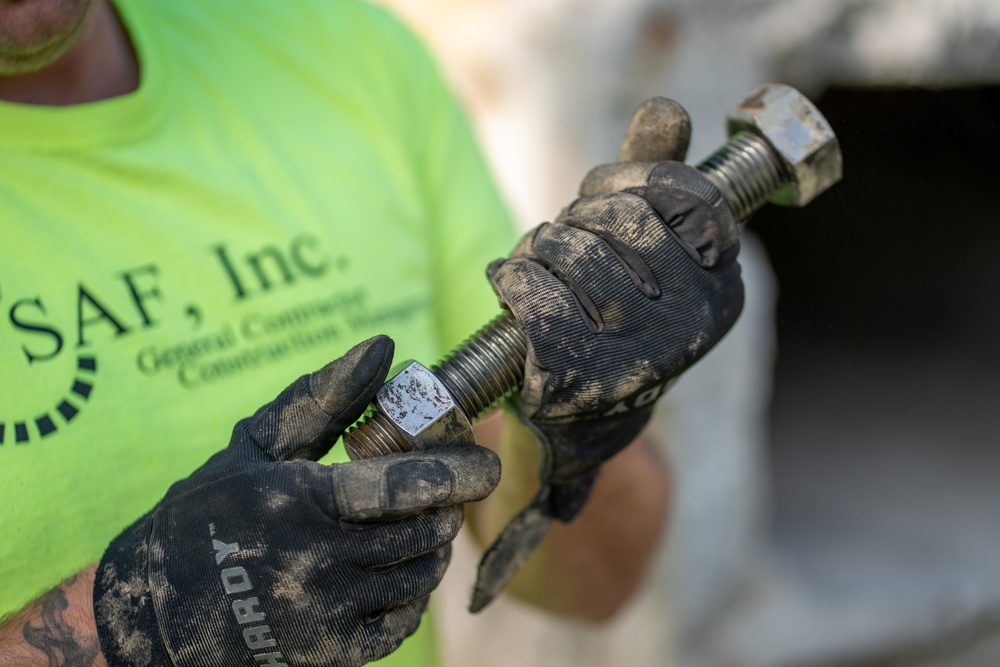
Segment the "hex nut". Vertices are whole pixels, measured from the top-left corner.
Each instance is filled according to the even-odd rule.
[[[783,84],[763,84],[727,114],[727,129],[730,135],[740,131],[746,131],[762,137],[779,157],[786,172],[786,183],[771,197],[771,201],[780,205],[803,206],[842,178],[842,157],[837,138],[828,122],[814,105],[798,90]]]
[[[470,443],[471,422],[455,401],[445,386],[435,374],[418,362],[412,361],[380,388],[375,399],[375,404],[393,423],[412,448],[417,449],[426,444],[466,444]]]

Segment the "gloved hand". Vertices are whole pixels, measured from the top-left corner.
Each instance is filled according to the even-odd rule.
[[[483,499],[499,480],[499,461],[493,453],[476,445],[470,430],[468,444],[438,447],[326,467],[315,462],[362,413],[387,375],[393,352],[393,342],[385,336],[370,339],[316,373],[298,379],[269,404],[236,425],[230,444],[187,479],[173,485],[159,504],[114,540],[99,565],[94,592],[95,615],[105,657],[110,666],[287,664],[360,665],[388,654],[416,629],[430,593],[442,578],[463,514],[460,503]]]
[[[588,496],[599,465],[628,444],[648,421],[655,401],[669,383],[700,358],[728,331],[742,308],[743,292],[738,263],[738,229],[720,192],[700,172],[677,162],[652,163],[651,158],[683,159],[690,131],[687,115],[678,104],[663,99],[640,108],[627,131],[619,162],[594,169],[580,188],[583,195],[550,224],[544,224],[524,235],[509,258],[492,263],[487,272],[503,306],[511,309],[530,339],[525,381],[517,406],[522,419],[532,428],[543,445],[542,486],[552,486],[547,506],[552,516],[567,521],[577,514]]]
[[[542,479],[553,486],[549,502],[552,515],[566,522],[574,517],[583,505],[600,464],[628,444],[648,421],[653,405],[669,383],[700,358],[728,331],[741,310],[743,297],[736,226],[719,191],[696,170],[679,163],[663,163],[653,168],[645,186],[579,198],[555,222],[540,226],[523,237],[509,258],[490,265],[489,277],[504,306],[509,308],[527,332],[530,342],[524,386],[516,407],[544,445]]]
[[[535,432],[541,445],[541,489],[533,502],[508,527],[484,557],[472,607],[483,607],[524,559],[547,529],[546,517],[569,522],[585,504],[601,464],[633,440],[651,416],[654,402],[671,382],[706,353],[731,327],[743,307],[743,289],[737,257],[739,245],[737,226],[719,190],[699,172],[678,162],[648,163],[622,162],[592,171],[581,188],[582,196],[550,223],[535,228],[522,238],[508,259],[492,262],[487,273],[503,307],[510,309],[530,338],[523,390],[514,402],[522,420]],[[656,119],[666,137],[655,148],[682,159],[688,134],[686,113],[674,103],[675,112]],[[650,131],[656,124],[634,119],[622,151],[629,157],[645,144],[633,135]]]

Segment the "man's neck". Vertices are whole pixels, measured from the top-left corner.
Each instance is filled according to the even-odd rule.
[[[79,39],[64,55],[52,64],[34,72],[0,78],[0,100],[37,105],[62,106],[92,102],[119,96],[134,91],[139,85],[138,61],[125,28],[109,0],[98,0]]]

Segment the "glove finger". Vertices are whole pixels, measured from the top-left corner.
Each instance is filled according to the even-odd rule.
[[[409,558],[399,562],[367,568],[372,575],[365,584],[366,596],[370,598],[369,606],[365,607],[366,601],[359,601],[359,607],[368,619],[388,612],[393,609],[427,597],[438,586],[444,575],[451,558],[451,547],[450,543],[431,552]]]
[[[728,205],[719,189],[697,170],[679,163],[661,163],[651,172],[648,185],[644,192],[646,199],[683,241],[692,257],[704,267],[714,266],[722,256],[738,245],[739,230]]]
[[[367,664],[383,657],[396,650],[405,638],[413,634],[419,626],[423,614],[429,602],[428,597],[384,611],[377,611],[362,619],[364,623],[360,631],[365,634],[356,644],[361,652],[357,657],[351,656],[350,664]]]
[[[492,451],[474,444],[433,447],[325,467],[331,482],[338,509],[343,520],[358,523],[389,520],[418,513],[428,508],[453,505],[481,500],[492,492],[500,479],[500,460]]]
[[[310,375],[301,377],[280,393],[275,400],[264,406],[251,417],[238,423],[234,431],[233,443],[240,446],[253,446],[274,460],[306,459],[315,460],[325,455],[344,429],[360,417],[385,379],[391,363],[394,345],[391,339],[385,336],[376,336],[355,346],[343,356]]]
[[[653,170],[657,166],[657,162],[626,162],[601,165],[594,168],[586,175],[581,184],[578,196],[584,197],[606,193],[622,191],[631,188],[642,187],[646,185]]]
[[[592,333],[601,333],[605,327],[620,324],[629,310],[627,306],[641,295],[652,300],[660,295],[659,283],[651,268],[638,253],[612,235],[603,238],[586,229],[577,228],[574,218],[568,218],[564,224],[550,225],[536,235],[533,251],[535,260],[568,287],[581,306],[585,322]],[[662,221],[646,206],[645,216],[652,218],[653,227],[662,227]],[[544,299],[549,295],[542,293],[535,298]]]
[[[651,172],[657,163],[665,161],[675,161],[682,162],[685,158],[690,140],[691,128],[690,119],[686,111],[678,102],[662,97],[648,99],[636,109],[628,126],[621,147],[617,163],[598,166],[589,172],[581,184],[579,195],[584,196],[617,191],[645,185]]]
[[[570,290],[557,278],[538,262],[523,256],[519,256],[491,264],[490,280],[503,305],[511,310],[515,317],[524,324],[534,320],[547,319],[554,321],[566,321],[582,308]]]
[[[332,617],[323,618],[313,603],[307,608],[313,615],[306,622],[283,624],[283,619],[270,617],[269,626],[248,626],[250,630],[263,628],[274,629],[267,636],[280,637],[283,641],[279,645],[287,655],[282,659],[293,665],[365,665],[385,657],[397,649],[404,640],[417,630],[429,600],[425,597],[391,609],[374,611],[367,615],[356,614],[348,619],[346,615],[351,613],[343,603]],[[257,661],[248,664],[263,664],[282,665],[287,664],[273,659],[274,654],[257,653]],[[297,604],[312,603],[306,594]],[[238,664],[217,660],[214,664]],[[184,664],[208,664],[203,661]]]
[[[738,241],[738,231],[729,211],[720,197],[716,207],[689,190],[658,184],[622,193],[613,193],[580,199],[569,210],[564,224],[587,230],[601,237],[621,255],[629,256],[631,252],[651,269],[662,290],[676,271],[676,266],[684,264],[683,253],[702,268],[712,268],[724,257],[734,259]],[[675,249],[681,251],[681,256],[676,256]],[[656,208],[649,200],[655,200]]]
[[[550,223],[541,223],[521,236],[516,244],[509,254],[508,258],[521,257],[531,257],[534,239],[538,232]],[[487,277],[492,281],[494,276],[499,268],[507,261],[506,257],[492,261],[487,267]]]
[[[684,108],[676,101],[663,97],[655,97],[645,101],[636,109],[626,130],[618,158],[619,162],[642,162],[681,161],[685,159],[690,141],[691,131],[690,117]]]
[[[350,543],[349,559],[351,563],[370,572],[388,571],[411,560],[437,551],[449,545],[455,538],[463,523],[465,510],[459,504],[446,507],[436,507],[396,520],[373,523],[353,523],[341,518],[340,525],[341,533]]]

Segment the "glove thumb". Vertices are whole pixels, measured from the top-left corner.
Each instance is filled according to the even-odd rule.
[[[618,191],[645,185],[651,172],[658,162],[681,162],[685,159],[690,141],[691,127],[689,115],[679,103],[664,97],[654,97],[643,102],[635,111],[629,124],[621,145],[618,162],[596,167],[584,178],[580,188],[580,197]]]
[[[654,97],[643,102],[634,112],[622,142],[618,162],[640,162],[683,161],[686,156],[690,141],[691,131],[690,117],[684,108],[677,102],[664,97]]]
[[[275,400],[259,409],[253,416],[238,423],[234,431],[232,446],[254,448],[276,461],[296,459],[316,460],[326,454],[343,431],[361,416],[384,381],[393,359],[394,342],[386,336],[376,336],[356,345],[343,356],[310,375],[301,377],[281,392]]]

